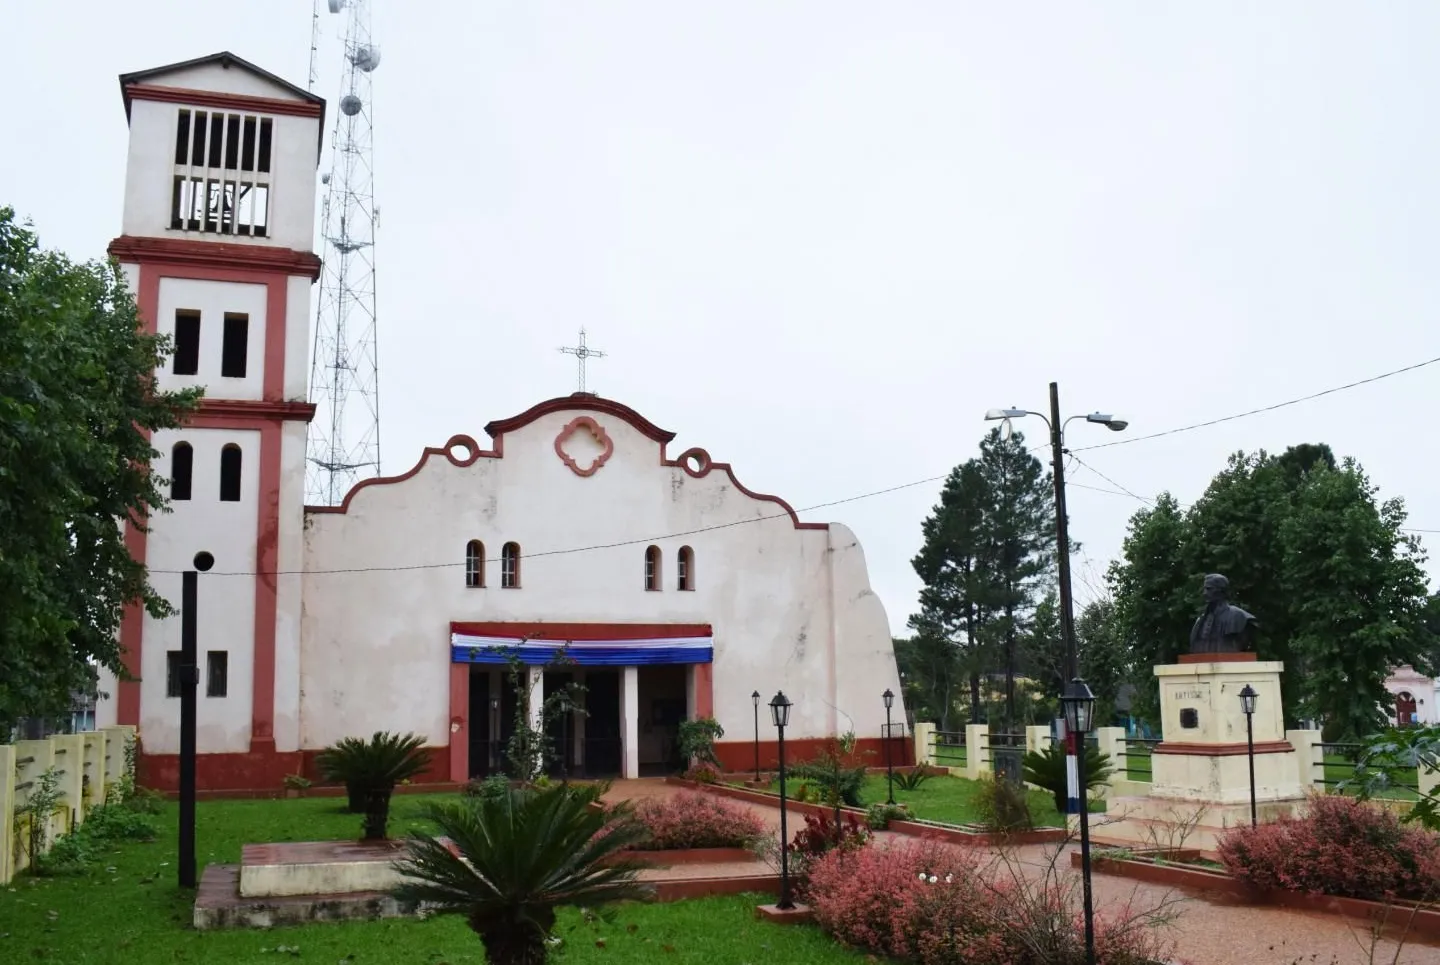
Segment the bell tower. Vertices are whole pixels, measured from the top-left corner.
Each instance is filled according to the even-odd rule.
[[[131,554],[148,565],[155,590],[178,607],[182,572],[201,550],[214,555],[214,569],[199,578],[198,787],[209,788],[276,786],[299,765],[298,667],[306,426],[315,411],[307,399],[310,288],[319,275],[320,259],[311,251],[324,100],[228,52],[122,75],[119,82],[130,129],[121,234],[109,246],[137,300],[142,325],[172,338],[174,353],[156,375],[161,388],[203,388],[199,409],[182,428],[154,434],[155,472],[168,480],[172,512],[152,516],[147,530],[126,529]],[[144,754],[144,780],[153,787],[174,788],[178,775],[180,619],[155,620],[136,607],[126,614],[120,635],[127,668],[136,679],[111,685],[100,719],[138,726]]]

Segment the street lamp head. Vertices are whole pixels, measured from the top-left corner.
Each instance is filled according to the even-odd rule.
[[[1248,682],[1239,693],[1242,706],[1242,710],[1245,715],[1250,716],[1255,712],[1258,694]]]
[[[987,411],[985,417],[986,421],[994,421],[1024,417],[1030,413],[1026,410],[1011,408],[995,408]]]
[[[882,696],[885,708],[888,710],[892,709],[894,700],[894,694],[888,687]]]
[[[1068,732],[1084,736],[1092,730],[1095,701],[1096,697],[1081,678],[1074,678],[1061,698]]]
[[[1122,418],[1109,414],[1096,412],[1085,416],[1087,422],[1103,425],[1113,431],[1118,432],[1122,431],[1128,427],[1128,421]]]
[[[752,703],[757,710],[761,700],[761,694],[757,690],[752,693]]]
[[[769,703],[772,715],[772,721],[777,728],[783,728],[788,726],[792,703],[783,693],[783,691],[778,691],[774,698]]]

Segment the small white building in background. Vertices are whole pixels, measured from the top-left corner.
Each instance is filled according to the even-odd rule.
[[[198,786],[203,789],[278,789],[287,773],[313,774],[313,755],[339,738],[387,730],[422,734],[433,753],[429,779],[460,781],[489,772],[513,729],[518,699],[506,672],[507,654],[527,664],[520,689],[539,697],[569,683],[584,684],[585,712],[567,715],[551,729],[568,774],[633,776],[675,765],[678,722],[713,714],[727,731],[718,752],[730,769],[753,766],[757,692],[761,764],[775,760],[776,738],[765,703],[781,688],[794,703],[787,740],[802,757],[820,740],[852,729],[875,750],[886,720],[882,691],[901,692],[888,623],[854,534],[839,524],[803,522],[784,500],[751,492],[702,448],[671,454],[673,436],[623,404],[585,393],[556,398],[485,426],[485,444],[460,431],[401,475],[362,482],[335,507],[304,506],[310,295],[321,261],[311,250],[324,101],[226,52],[120,78],[131,134],[121,235],[109,246],[135,292],[144,325],[174,338],[177,351],[157,377],[164,388],[203,386],[206,397],[185,428],[155,433],[156,473],[171,479],[172,511],[126,533],[131,553],[148,564],[156,591],[179,606],[181,577],[201,551],[214,555],[214,569],[199,576]],[[178,783],[180,618],[157,620],[136,609],[127,615],[120,635],[132,681],[103,683],[99,722],[139,726],[144,782],[166,790]],[[545,669],[562,647],[570,664]]]
[[[1440,723],[1440,714],[1437,710],[1437,705],[1440,701],[1440,681],[1422,675],[1409,665],[1402,665],[1393,672],[1385,682],[1386,689],[1395,697],[1395,705],[1390,714],[1391,723],[1400,726],[1408,726]]]

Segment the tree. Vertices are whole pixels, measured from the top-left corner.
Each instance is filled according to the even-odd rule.
[[[1195,504],[1183,513],[1168,493],[1133,518],[1121,557],[1107,574],[1115,600],[1116,630],[1136,654],[1129,679],[1137,688],[1137,715],[1153,714],[1157,692],[1149,666],[1173,661],[1187,647],[1189,631],[1200,610],[1199,586],[1205,573],[1221,572],[1230,579],[1232,601],[1256,614],[1260,623],[1255,647],[1261,659],[1285,661],[1287,672],[1282,680],[1287,719],[1323,717],[1330,735],[1359,735],[1383,725],[1389,697],[1382,682],[1395,666],[1407,663],[1428,672],[1436,639],[1425,623],[1430,601],[1421,565],[1426,558],[1417,538],[1401,532],[1406,516],[1401,500],[1377,502],[1375,489],[1354,459],[1338,462],[1326,445],[1304,445],[1278,455],[1236,453]]]
[[[649,834],[626,804],[592,811],[592,798],[577,786],[560,784],[543,790],[511,789],[496,798],[479,797],[428,805],[422,812],[440,833],[414,837],[407,857],[395,865],[406,881],[393,891],[397,899],[413,907],[424,903],[439,914],[461,914],[484,945],[486,960],[497,965],[545,965],[557,908],[569,906],[596,909],[614,902],[648,899],[651,891],[637,880],[640,866],[621,852],[643,841]]]
[[[980,719],[980,674],[984,663],[980,639],[983,627],[990,615],[985,608],[980,553],[988,497],[977,460],[971,460],[953,469],[942,488],[941,500],[922,525],[923,545],[911,564],[924,584],[920,594],[920,612],[910,617],[909,626],[916,631],[915,640],[925,655],[914,667],[917,675],[928,671],[942,676],[930,677],[930,685],[921,687],[935,696],[946,693],[940,708],[942,729],[947,729],[950,706],[948,674],[965,671],[969,675],[972,721]]]
[[[1042,463],[1025,448],[1023,434],[1015,433],[1006,438],[996,427],[980,442],[979,473],[987,497],[981,530],[981,602],[995,617],[987,627],[1004,658],[1007,730],[1016,724],[1015,678],[1020,641],[1029,629],[1029,621],[1055,570],[1055,514],[1052,482]]]
[[[903,684],[905,704],[916,720],[935,720],[941,732],[953,730],[951,717],[965,677],[959,648],[948,639],[929,627],[922,627],[913,638],[894,638],[897,665]]]
[[[123,524],[127,519],[142,530],[149,516],[166,508],[160,480],[151,473],[151,432],[177,427],[199,399],[199,391],[161,392],[154,376],[170,352],[168,340],[142,331],[134,302],[117,267],[96,262],[76,264],[60,253],[41,250],[35,232],[15,222],[13,208],[0,208],[0,520],[0,680],[0,735],[7,735],[20,717],[52,717],[69,712],[73,692],[93,690],[101,667],[127,679],[117,635],[122,614],[131,604],[141,604],[155,618],[173,610],[150,586],[145,568],[127,552]]]
[[[912,564],[924,583],[920,597],[920,611],[910,619],[916,642],[917,669],[939,668],[948,674],[957,668],[969,677],[972,721],[981,719],[981,675],[1001,666],[1005,673],[1005,713],[1007,726],[1013,726],[1020,717],[1015,704],[1015,676],[1034,611],[1049,585],[1054,566],[1054,507],[1050,477],[1041,463],[1026,450],[1022,433],[1005,438],[997,427],[981,439],[979,455],[952,470],[942,490],[940,502],[922,525],[923,545]],[[938,677],[926,689],[935,694],[942,688]],[[953,650],[953,657],[942,648],[948,644]]]
[[[1096,696],[1095,721],[1103,723],[1112,721],[1116,714],[1116,704],[1122,688],[1134,675],[1134,653],[1122,631],[1113,599],[1108,596],[1086,604],[1076,619],[1075,631],[1078,663],[1081,674]],[[1150,665],[1145,665],[1145,672],[1150,672]]]

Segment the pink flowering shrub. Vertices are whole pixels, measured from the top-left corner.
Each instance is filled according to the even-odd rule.
[[[1083,960],[1083,919],[1072,889],[1048,877],[1043,885],[994,880],[980,869],[977,852],[933,842],[911,840],[894,845],[830,851],[811,866],[807,896],[818,924],[843,943],[885,957],[921,965],[1069,965]],[[1119,916],[1098,915],[1096,921],[1097,962],[1101,965],[1132,965],[1165,959],[1164,944],[1156,937],[1147,916],[1123,910]]]
[[[644,850],[671,850],[705,848],[736,848],[747,847],[764,837],[766,829],[762,820],[751,810],[734,802],[708,794],[689,792],[666,798],[647,799],[636,808],[636,816],[649,832],[649,839],[637,848]]]
[[[1243,827],[1230,831],[1216,846],[1222,862],[1231,873],[1260,888],[1290,890],[1372,900],[1392,898],[1433,901],[1440,898],[1440,834],[1402,825],[1396,815],[1384,809],[1341,795],[1311,795],[1307,813],[1298,819],[1286,818],[1254,828]]]

